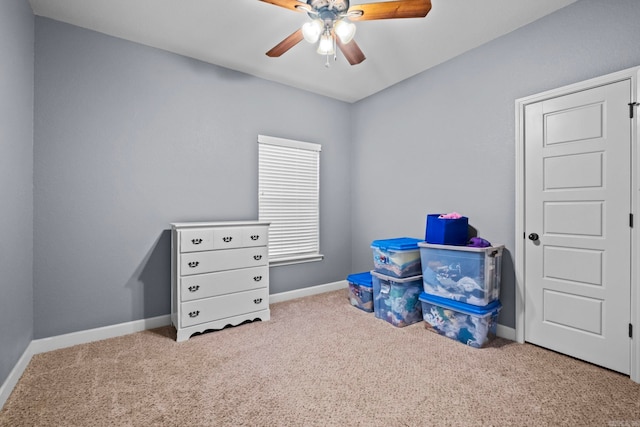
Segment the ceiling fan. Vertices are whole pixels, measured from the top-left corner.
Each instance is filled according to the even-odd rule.
[[[362,51],[353,39],[356,28],[352,21],[359,21],[398,18],[414,18],[425,17],[431,8],[431,0],[401,0],[362,4],[350,6],[349,0],[308,0],[304,1],[294,0],[260,0],[280,7],[299,12],[307,13],[311,20],[283,40],[265,54],[270,57],[279,57],[304,39],[313,44],[318,43],[317,53],[327,56],[326,66],[329,66],[328,56],[333,55],[335,60],[336,45],[351,65],[359,64],[366,59]]]

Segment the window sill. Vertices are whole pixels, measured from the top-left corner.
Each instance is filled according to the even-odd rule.
[[[323,260],[324,255],[320,254],[314,254],[312,255],[298,256],[278,259],[269,261],[269,266],[274,267],[286,265],[298,264],[302,263],[315,262]]]

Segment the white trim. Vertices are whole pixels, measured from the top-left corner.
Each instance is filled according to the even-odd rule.
[[[520,343],[524,343],[524,324],[525,320],[524,293],[524,238],[519,237],[524,235],[524,152],[524,110],[525,102],[522,100],[516,100],[515,120],[516,138],[515,155],[516,161],[515,170],[516,174],[515,179],[515,216],[515,254],[514,259],[515,285],[515,323],[516,341]]]
[[[516,177],[515,236],[515,255],[514,262],[516,286],[515,314],[516,318],[515,338],[520,344],[524,342],[525,318],[524,247],[525,225],[524,195],[524,110],[527,105],[555,97],[577,92],[627,79],[631,80],[633,101],[638,101],[639,97],[637,81],[640,77],[640,67],[634,67],[625,70],[515,100]],[[632,155],[632,183],[631,208],[636,218],[636,224],[631,233],[631,259],[636,261],[631,263],[631,306],[630,321],[633,325],[634,331],[634,336],[631,340],[630,351],[630,377],[632,381],[640,383],[640,285],[639,281],[640,261],[637,254],[640,253],[640,241],[636,230],[640,221],[640,201],[637,193],[640,189],[640,176],[638,176],[638,168],[640,164],[640,153],[637,149],[640,109],[636,109],[635,119],[632,125],[632,146],[634,151]]]
[[[516,341],[516,329],[499,324],[498,323],[496,330],[496,336],[509,340],[514,341]]]
[[[282,146],[292,148],[296,148],[314,151],[321,152],[321,144],[300,141],[268,136],[262,135],[258,135],[258,143],[266,144],[271,145]]]
[[[640,239],[638,235],[638,221],[640,210],[640,201],[638,197],[638,190],[640,190],[640,177],[638,171],[640,164],[640,152],[637,146],[640,134],[638,130],[640,123],[639,117],[640,113],[640,109],[636,107],[635,112],[635,118],[632,124],[632,177],[631,186],[632,190],[631,201],[631,208],[636,220],[631,232],[631,293],[630,297],[631,305],[630,321],[633,326],[633,338],[631,338],[630,353],[630,380],[640,384],[640,282],[639,278],[640,274],[640,262],[638,255],[640,252]],[[640,97],[638,83],[640,79],[640,67],[637,67],[629,72],[634,74],[631,76],[632,92],[632,102],[638,102]]]
[[[325,255],[321,254],[313,254],[311,255],[307,255],[275,259],[276,260],[270,259],[269,262],[269,266],[272,267],[304,263],[322,261]]]
[[[33,354],[38,354],[72,346],[121,336],[150,329],[166,326],[171,324],[170,315],[161,316],[113,325],[75,332],[65,334],[46,338],[33,340],[31,344],[33,348]]]
[[[256,220],[249,220],[245,221],[224,221],[202,222],[178,222],[170,224],[173,229],[178,228],[184,229],[195,228],[209,227],[226,226],[268,226],[271,224],[268,222],[260,222]]]
[[[337,290],[347,288],[349,283],[345,280],[314,286],[288,291],[270,295],[270,303],[274,303],[281,302],[304,297]]]
[[[33,355],[34,355],[32,343],[30,343],[21,356],[5,381],[0,387],[0,410],[1,410],[11,394],[28,365]]]

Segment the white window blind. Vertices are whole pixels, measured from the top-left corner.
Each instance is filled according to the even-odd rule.
[[[319,252],[319,155],[322,145],[259,135],[259,220],[270,222],[269,235],[269,259],[271,264],[301,262],[321,259]]]

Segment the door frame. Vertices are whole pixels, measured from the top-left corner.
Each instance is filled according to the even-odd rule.
[[[525,185],[524,113],[526,105],[624,80],[631,80],[631,102],[638,102],[639,96],[638,82],[640,78],[640,66],[639,66],[572,84],[515,100],[515,155],[516,163],[515,250],[514,266],[516,287],[515,291],[515,333],[517,342],[525,343],[525,300],[526,284],[524,280],[525,260]],[[633,326],[633,335],[630,346],[630,379],[640,384],[640,285],[638,279],[640,268],[640,242],[638,238],[638,229],[640,225],[640,200],[638,193],[640,189],[640,180],[638,174],[638,166],[640,162],[640,153],[637,146],[640,122],[640,107],[636,107],[631,125],[631,209],[635,219],[634,226],[631,230],[631,306],[630,321]]]

